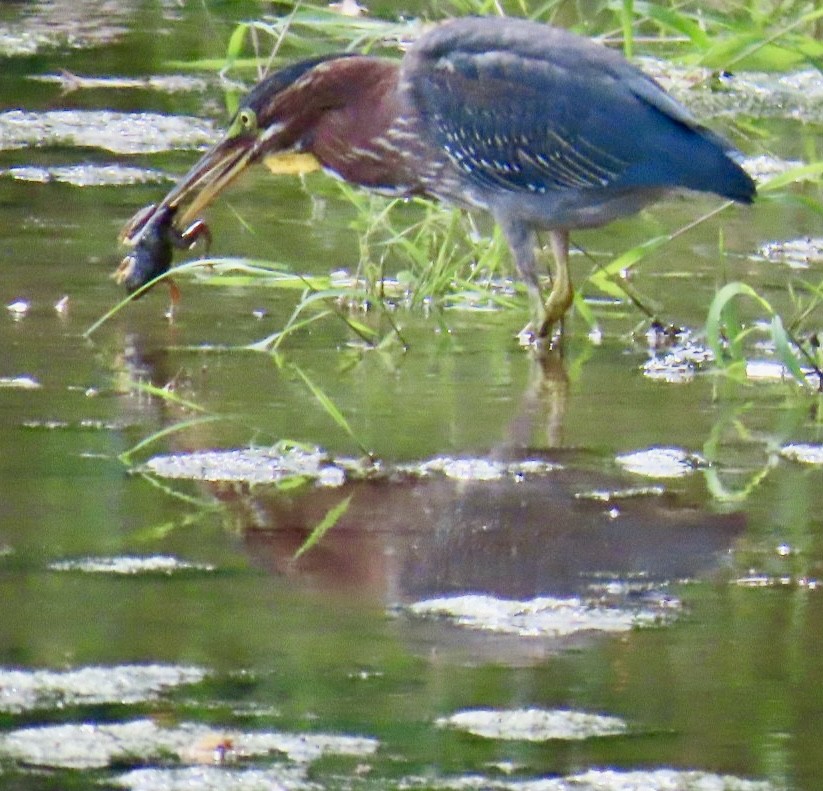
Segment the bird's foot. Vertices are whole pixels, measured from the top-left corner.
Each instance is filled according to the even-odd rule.
[[[533,288],[530,293],[532,306],[532,319],[517,336],[520,346],[540,351],[558,348],[562,342],[564,318],[572,303],[574,294],[568,277],[556,279],[548,298],[544,302],[538,288]]]
[[[551,291],[544,302],[538,283],[533,284],[529,291],[532,319],[517,336],[521,346],[538,350],[556,348],[562,338],[564,318],[572,303],[574,294],[568,276],[556,277]]]
[[[553,323],[542,322],[536,330],[534,322],[530,322],[516,335],[519,345],[523,348],[529,349],[540,353],[558,348],[562,340],[562,322],[558,326],[558,332],[552,333]]]
[[[530,348],[539,340],[537,335],[534,330],[531,321],[524,328],[517,333],[516,337],[519,345],[523,348]]]

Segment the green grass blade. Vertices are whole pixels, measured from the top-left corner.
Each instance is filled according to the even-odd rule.
[[[735,298],[742,296],[748,297],[758,303],[769,316],[774,316],[774,311],[770,303],[763,298],[748,284],[736,281],[726,285],[717,292],[710,306],[706,322],[706,330],[707,342],[720,365],[725,356],[725,350],[721,338],[721,333],[725,330],[728,335],[727,339],[731,348],[739,349],[742,331],[736,319],[730,320],[729,311]]]
[[[625,57],[629,59],[633,57],[634,51],[633,23],[634,11],[634,4],[633,0],[622,0],[620,12],[620,18],[623,37],[623,49]]]
[[[624,252],[605,266],[601,267],[589,277],[589,282],[608,295],[623,299],[625,295],[624,289],[620,288],[619,281],[622,272],[631,268],[647,256],[668,242],[671,237],[667,235],[652,238]]]
[[[773,315],[771,323],[771,334],[776,350],[778,357],[797,382],[805,386],[807,382],[806,376],[799,363],[793,349],[793,345],[779,315]]]
[[[762,194],[775,191],[800,181],[818,181],[823,173],[823,160],[791,168],[775,176],[764,183],[758,185],[758,192]]]
[[[648,17],[663,26],[688,38],[695,47],[701,50],[708,48],[712,40],[696,21],[683,14],[662,6],[649,3],[643,5],[642,10]]]
[[[243,49],[247,32],[249,28],[249,24],[244,22],[237,25],[229,38],[226,53],[226,58],[231,64],[239,57]]]
[[[298,366],[292,363],[289,367],[304,383],[318,402],[338,427],[344,431],[353,441],[365,456],[370,456],[371,454],[357,436],[342,413],[327,394],[315,383],[311,380],[305,372]]]
[[[117,303],[102,316],[98,319],[83,333],[83,337],[88,339],[104,324],[117,314],[128,304],[138,298],[152,288],[153,286],[170,276],[168,271],[150,281],[134,292],[128,295]]]
[[[228,419],[225,415],[207,415],[176,423],[150,435],[119,455],[118,458],[121,462],[127,465],[131,465],[133,456],[146,447],[167,436],[192,427]]]
[[[179,395],[172,390],[166,387],[162,387],[146,382],[136,381],[132,383],[134,389],[140,392],[193,411],[202,413],[206,411],[204,407]]]

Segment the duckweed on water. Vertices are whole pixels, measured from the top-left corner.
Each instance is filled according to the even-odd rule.
[[[679,478],[690,474],[706,463],[697,455],[678,448],[661,448],[657,447],[625,454],[618,455],[615,460],[621,467],[630,472],[647,477],[660,478]]]
[[[19,181],[41,183],[58,182],[80,187],[113,186],[160,183],[171,180],[171,176],[160,171],[139,167],[116,165],[96,165],[87,163],[79,165],[43,167],[31,165],[0,169],[0,175]]]
[[[320,734],[297,734],[257,731],[220,730],[193,723],[182,723],[175,727],[164,728],[151,720],[134,720],[130,722],[102,724],[73,724],[25,728],[0,735],[0,753],[15,760],[43,767],[82,769],[103,768],[126,761],[153,762],[172,756],[180,763],[214,762],[214,754],[202,747],[222,742],[228,745],[233,753],[246,759],[281,753],[292,763],[306,765],[325,755],[369,756],[378,748],[377,740],[366,738]]]
[[[214,143],[218,137],[216,125],[205,119],[144,112],[129,113],[106,110],[56,110],[44,111],[8,110],[0,113],[0,150],[6,151],[29,147],[66,146],[82,148],[94,147],[117,154],[148,154],[180,149],[194,149]]]

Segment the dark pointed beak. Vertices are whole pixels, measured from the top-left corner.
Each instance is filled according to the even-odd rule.
[[[128,244],[135,244],[140,239],[140,233],[158,213],[169,208],[175,213],[175,224],[182,228],[188,225],[251,163],[255,155],[257,138],[251,135],[238,135],[223,139],[205,153],[195,165],[185,174],[165,197],[149,211],[141,210],[125,225],[120,238]]]

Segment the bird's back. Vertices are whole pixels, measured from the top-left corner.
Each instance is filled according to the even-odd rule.
[[[421,128],[431,144],[444,152],[459,175],[463,187],[473,191],[476,203],[518,201],[537,224],[575,226],[595,225],[639,208],[647,194],[650,200],[669,189],[684,188],[709,192],[742,202],[751,202],[755,194],[754,182],[736,162],[738,154],[730,144],[702,126],[657,83],[612,50],[562,30],[523,20],[494,18],[468,18],[442,24],[421,37],[403,60],[400,82],[421,119]],[[541,223],[541,213],[553,215]]]

